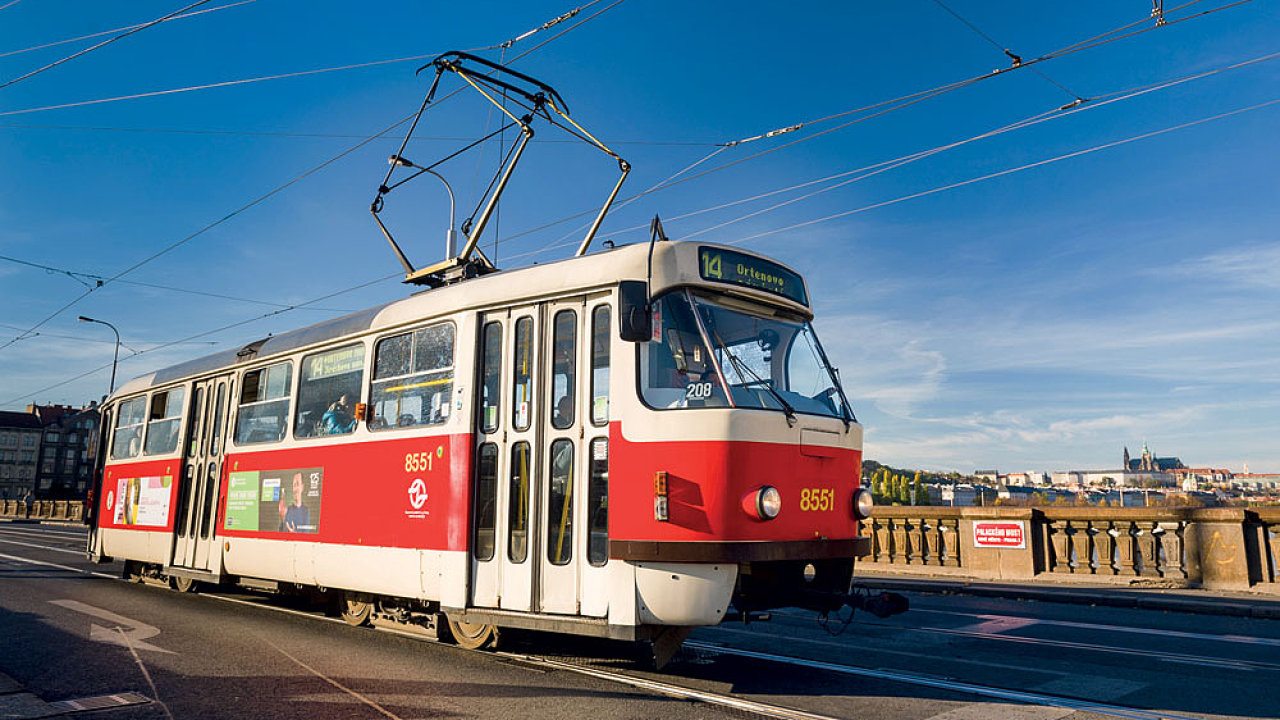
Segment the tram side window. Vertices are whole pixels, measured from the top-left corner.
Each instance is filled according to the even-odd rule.
[[[552,443],[550,457],[551,464],[547,528],[547,558],[554,565],[566,565],[572,560],[573,538],[572,494],[573,490],[573,441],[561,437]]]
[[[496,512],[498,449],[495,443],[486,443],[480,447],[475,485],[474,506],[474,542],[473,553],[476,560],[489,561],[494,557],[496,540]]]
[[[151,398],[144,452],[148,455],[171,453],[177,448],[180,421],[185,392],[184,387],[156,393]]]
[[[592,314],[591,395],[591,420],[594,425],[601,426],[608,423],[609,415],[609,379],[610,357],[610,309],[606,304],[595,307]]]
[[[235,426],[235,439],[237,444],[251,444],[277,441],[284,438],[289,412],[292,368],[288,361],[264,368],[246,372],[243,380]]]
[[[363,382],[364,346],[359,343],[307,356],[302,361],[294,430],[295,437],[303,438],[325,435],[341,435],[353,432],[357,424],[355,413]]]
[[[453,323],[442,323],[380,340],[376,346],[371,396],[374,415],[369,428],[376,430],[391,428],[443,424],[450,416],[450,400],[452,392],[455,329]]]
[[[588,561],[595,566],[606,565],[608,557],[608,438],[597,438],[592,440],[590,447],[590,480],[588,488]]]
[[[576,368],[576,313],[571,310],[563,310],[555,314],[553,334],[552,401],[552,426],[557,429],[567,429],[573,425],[575,416],[574,395]]]
[[[491,322],[484,325],[483,336],[483,348],[481,368],[481,430],[486,433],[492,433],[497,430],[499,422],[500,398],[500,381],[502,330],[501,323]]]
[[[508,547],[508,557],[511,562],[517,564],[525,562],[528,552],[528,518],[531,469],[530,464],[530,442],[521,441],[512,446],[511,471],[509,488]]]
[[[533,401],[532,365],[534,358],[533,318],[528,316],[517,319],[515,326],[513,369],[514,376],[512,408],[513,417],[512,426],[517,431],[524,431],[529,429],[531,422],[531,409]]]
[[[111,458],[114,460],[132,458],[138,456],[141,450],[142,432],[146,417],[147,402],[145,397],[139,397],[120,404],[117,416],[117,423],[112,440]]]

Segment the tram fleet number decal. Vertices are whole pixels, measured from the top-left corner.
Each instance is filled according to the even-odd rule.
[[[433,468],[434,459],[443,455],[443,446],[439,446],[433,451],[426,451],[414,453],[408,453],[405,455],[404,466],[405,472],[430,472]]]
[[[835,490],[831,488],[805,488],[801,489],[800,511],[830,511],[835,509]]]

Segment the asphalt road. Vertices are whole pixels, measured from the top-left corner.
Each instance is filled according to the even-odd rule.
[[[11,676],[21,688],[0,688],[0,717],[35,717],[17,699],[51,702],[112,695],[145,702],[80,716],[122,718],[522,718],[649,718],[792,717],[903,720],[1110,718],[1280,718],[1280,621],[938,595],[912,595],[912,611],[885,621],[861,614],[846,626],[834,619],[824,628],[802,610],[775,613],[769,622],[699,629],[663,673],[644,669],[628,645],[533,634],[520,636],[506,654],[479,653],[392,633],[348,626],[317,613],[299,612],[250,593],[187,594],[119,581],[120,564],[97,566],[85,562],[81,528],[0,522],[0,674]],[[683,688],[708,694],[703,700],[671,695]],[[724,706],[736,698],[762,704],[744,709]]]

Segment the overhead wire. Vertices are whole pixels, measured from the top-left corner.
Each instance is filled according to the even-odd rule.
[[[0,58],[31,52],[90,39],[128,30],[141,29],[146,23],[142,23],[60,40],[20,49],[0,52]],[[207,8],[170,17],[162,22],[184,19],[252,3],[258,0],[239,0],[239,1],[211,8]]]
[[[415,115],[409,115],[333,157],[295,177],[284,184],[233,211],[227,215],[103,281],[103,285],[117,281],[123,276],[165,254],[274,195],[400,126],[412,119]],[[253,318],[192,336],[188,340],[219,332],[258,320],[280,314],[396,277],[398,273],[325,295],[306,303],[288,306]],[[27,330],[0,346],[1,351],[21,340],[92,293],[98,287],[92,287]],[[554,40],[583,25],[622,3],[625,0],[616,0],[608,6],[555,35],[551,38],[515,56],[511,62],[519,60]],[[38,394],[92,374],[95,370],[72,379],[18,398]],[[435,101],[439,103],[457,94],[462,89],[458,89]]]
[[[757,194],[747,197],[667,217],[669,223],[820,184],[853,177],[817,190],[690,233],[681,234],[683,238],[688,239],[804,200],[964,145],[1049,121],[1096,109],[1158,91],[1280,58],[1280,52],[1274,52],[1171,79],[1097,95],[1089,104],[1079,105],[1074,103],[1034,115],[973,136],[895,158]],[[517,259],[534,256],[573,244],[556,241],[543,248],[515,255],[510,259]],[[647,223],[604,233],[602,240],[649,227]]]
[[[726,147],[733,147],[798,131],[806,127],[854,115],[865,114],[839,125],[722,164],[689,176],[662,182],[639,193],[626,197],[619,201],[621,207],[643,196],[685,183],[847,128],[866,121],[1022,68],[1028,67],[1130,37],[1245,4],[1254,0],[1237,0],[1195,14],[1122,35],[1117,35],[1148,21],[1148,17],[1090,37],[1076,43],[1010,67],[997,69],[990,72],[836,113],[787,125],[774,130],[723,143]],[[593,210],[584,210],[508,236],[503,242],[511,241],[589,215]],[[1205,0],[1191,0],[1166,11],[1172,13]],[[1064,110],[1089,101],[1078,99],[1060,108]],[[529,252],[517,257],[528,257]]]
[[[1112,148],[1203,124],[1280,104],[1280,97],[1265,102],[1161,129],[1098,145],[1015,167],[883,201],[857,208],[750,235],[726,243],[732,245],[740,245],[759,238],[837,219],[962,187]]]
[[[1022,58],[1000,43],[952,8],[940,0],[933,0],[934,3],[982,38],[1001,51],[1016,65],[1022,64]],[[1038,68],[1033,67],[1032,71],[1063,92],[1077,100],[1084,100],[1081,96],[1050,77]]]
[[[122,279],[116,279],[117,283],[166,291],[276,307],[287,307],[287,304],[210,292],[180,287]],[[46,271],[51,274],[64,275],[90,288],[90,281],[98,284],[91,287],[106,284],[107,276],[61,268],[5,255],[0,255],[0,261],[8,262]],[[313,308],[329,312],[344,312],[346,311],[333,308]],[[0,325],[4,327],[20,328],[14,326]]]
[[[5,82],[0,84],[0,90],[35,76],[125,38],[184,13],[188,12],[212,0],[197,0],[197,1],[179,10],[129,30],[92,46],[79,51]]]

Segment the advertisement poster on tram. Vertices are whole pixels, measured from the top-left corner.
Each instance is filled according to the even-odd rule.
[[[113,520],[116,525],[163,527],[168,521],[172,480],[172,475],[134,478],[123,478],[118,480],[115,496],[115,505],[113,513]]]
[[[292,469],[231,472],[229,479],[225,526],[226,530],[299,533],[317,533],[319,528],[323,482],[323,468]]]

